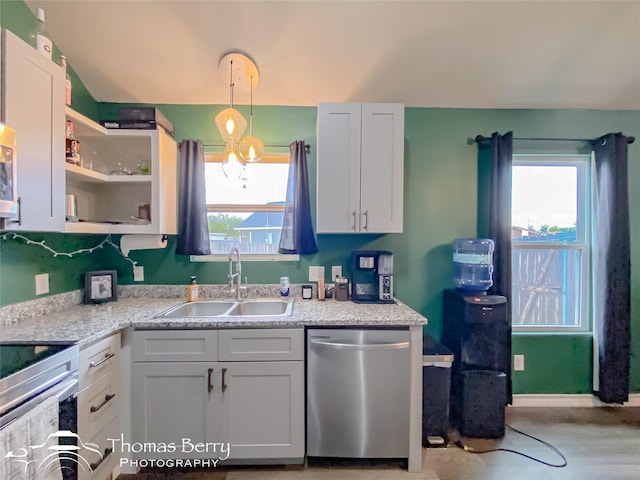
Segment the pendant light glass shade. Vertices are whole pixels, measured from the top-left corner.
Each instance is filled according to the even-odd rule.
[[[247,124],[246,120],[244,118],[236,109],[229,107],[218,114],[215,118],[215,122],[217,127],[220,132],[225,143],[237,143],[242,136],[246,128]]]
[[[260,161],[264,155],[264,145],[262,141],[258,138],[253,136],[247,136],[242,139],[239,146],[241,156],[243,160],[249,163],[255,163]]]
[[[233,107],[233,95],[234,91],[233,70],[233,59],[230,62],[230,78],[229,82],[230,94],[230,106],[219,113],[215,118],[216,125],[225,143],[235,143],[239,142],[246,128],[247,123],[243,116],[235,109]]]
[[[241,176],[243,168],[242,161],[241,163],[237,143],[231,142],[226,145],[223,155],[222,168],[225,177],[232,179],[237,179]]]
[[[264,143],[257,137],[253,136],[253,117],[251,112],[250,121],[250,135],[241,139],[239,146],[239,150],[241,157],[245,162],[252,163],[260,162],[264,155]]]

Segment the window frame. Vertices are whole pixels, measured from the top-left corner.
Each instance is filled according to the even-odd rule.
[[[543,242],[519,243],[512,241],[512,256],[514,250],[577,250],[581,252],[580,265],[580,275],[577,282],[580,288],[579,299],[576,303],[578,310],[577,314],[578,325],[559,326],[541,325],[518,325],[513,323],[516,316],[512,305],[512,331],[519,333],[537,333],[541,334],[564,333],[590,333],[592,329],[592,248],[593,237],[591,216],[593,191],[591,168],[592,162],[592,155],[584,153],[513,153],[512,158],[512,166],[552,167],[573,166],[577,167],[577,198],[576,243],[554,242]],[[513,289],[514,267],[512,263],[512,291]]]
[[[207,204],[207,213],[267,212],[285,212],[285,204]],[[261,254],[241,253],[243,260],[248,261],[300,261],[300,255],[296,254]],[[228,254],[212,254],[210,255],[194,255],[189,258],[193,262],[226,262],[230,259]],[[290,158],[288,154],[266,154],[260,162],[267,164],[286,164],[290,163]],[[205,162],[222,164],[222,153],[205,153]]]

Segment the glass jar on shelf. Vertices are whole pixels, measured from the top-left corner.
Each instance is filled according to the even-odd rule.
[[[150,167],[148,162],[144,160],[140,159],[138,159],[138,161],[135,173],[141,175],[150,175]]]

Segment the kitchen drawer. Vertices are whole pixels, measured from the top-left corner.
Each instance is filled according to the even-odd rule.
[[[259,329],[219,330],[219,361],[267,361],[304,360],[304,330],[300,329]]]
[[[91,449],[81,449],[78,453],[87,463],[82,462],[85,468],[78,466],[78,480],[107,480],[118,463],[118,460],[121,455],[121,442],[110,442],[108,439],[119,439],[122,431],[120,424],[119,417],[117,417],[88,442],[83,439],[83,444],[92,443]],[[94,451],[98,450],[100,454]]]
[[[133,332],[133,362],[152,362],[157,361],[180,362],[205,361],[217,361],[218,353],[218,332],[214,330],[139,330]]]
[[[120,350],[121,340],[119,332],[94,344],[80,351],[79,360],[79,389],[82,390],[99,377],[110,372],[119,370]]]
[[[87,387],[79,392],[77,401],[78,409],[78,433],[83,439],[94,437],[97,433],[103,429],[118,415],[121,398],[120,376],[118,372],[113,372],[108,375],[104,375]]]

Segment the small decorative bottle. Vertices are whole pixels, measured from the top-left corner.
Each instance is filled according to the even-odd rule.
[[[80,167],[80,143],[74,136],[73,122],[70,120],[68,120],[66,126],[66,162]]]
[[[191,276],[190,283],[187,287],[187,302],[194,302],[198,300],[199,292],[199,288],[197,284],[196,283],[196,276]]]
[[[37,8],[36,12],[37,24],[36,29],[30,35],[32,45],[42,54],[49,59],[52,59],[52,52],[53,48],[51,39],[46,35],[44,26],[45,20],[45,11],[41,8]]]
[[[65,105],[71,106],[71,100],[72,84],[67,67],[67,61],[65,56],[61,55],[59,58],[61,67],[65,70]]]

